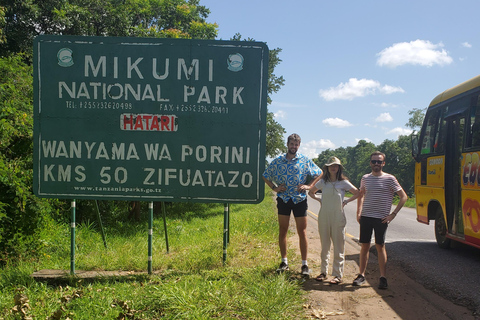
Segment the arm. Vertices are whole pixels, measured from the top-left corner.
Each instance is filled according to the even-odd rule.
[[[357,222],[360,222],[361,213],[362,211],[364,198],[364,194],[365,190],[364,189],[360,189],[358,193],[357,202]]]
[[[317,176],[308,184],[302,184],[298,185],[297,190],[300,192],[304,192],[313,188],[316,184],[321,178],[323,176],[323,172]]]
[[[399,202],[396,207],[392,212],[391,214],[390,214],[382,220],[382,222],[387,223],[391,222],[396,216],[401,209],[407,201],[408,197],[403,189],[402,189],[398,191],[397,190],[397,195],[398,195],[400,199]]]
[[[262,177],[265,182],[273,191],[277,193],[285,191],[286,189],[285,185],[280,185],[278,186],[273,183],[273,182],[262,176]]]
[[[354,187],[353,189],[347,190],[353,194],[353,196],[348,199],[343,201],[343,206],[347,205],[348,203],[353,201],[357,199],[360,195],[360,193],[358,189]]]
[[[308,194],[310,197],[320,202],[321,204],[321,198],[316,195],[316,193],[319,189],[314,185],[313,187],[309,189]]]

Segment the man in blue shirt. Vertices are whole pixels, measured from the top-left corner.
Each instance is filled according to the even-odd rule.
[[[308,247],[306,234],[307,220],[307,192],[313,185],[314,179],[311,180],[310,184],[306,184],[307,177],[315,178],[321,175],[322,171],[314,162],[298,152],[301,141],[299,134],[292,134],[288,137],[287,144],[287,153],[276,158],[272,161],[263,174],[263,178],[265,182],[271,189],[277,193],[277,201],[279,228],[279,244],[282,261],[277,271],[279,273],[289,269],[287,257],[287,235],[291,212],[293,211],[299,238],[300,249],[302,258],[302,263],[301,274],[308,277],[310,273],[307,262],[307,247]]]

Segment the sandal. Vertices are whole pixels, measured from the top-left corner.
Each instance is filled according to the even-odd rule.
[[[340,278],[337,276],[336,276],[330,280],[329,283],[332,284],[340,284],[342,282],[341,278]]]
[[[315,280],[320,281],[324,281],[326,279],[326,275],[323,273],[320,274],[320,275],[315,278]]]

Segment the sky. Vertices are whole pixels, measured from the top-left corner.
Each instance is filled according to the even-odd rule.
[[[426,108],[434,97],[445,90],[480,74],[480,0],[464,0],[448,1],[440,0],[364,1],[354,0],[334,1],[314,0],[296,1],[274,0],[200,0],[200,4],[212,11],[205,21],[218,24],[218,40],[229,40],[238,32],[242,38],[265,42],[270,49],[282,49],[278,56],[282,60],[273,73],[278,77],[283,76],[285,83],[278,92],[271,95],[272,101],[268,108],[286,131],[285,140],[290,133],[298,133],[302,140],[299,152],[315,159],[323,150],[357,145],[359,140],[365,140],[378,145],[387,139],[396,140],[399,135],[407,135],[412,132],[405,125],[410,117],[409,110]]]

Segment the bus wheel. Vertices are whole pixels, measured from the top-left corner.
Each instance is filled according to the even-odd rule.
[[[452,240],[446,237],[447,231],[447,229],[444,217],[443,218],[443,213],[441,209],[439,209],[436,216],[435,223],[435,235],[437,243],[439,247],[445,249],[449,248]]]

